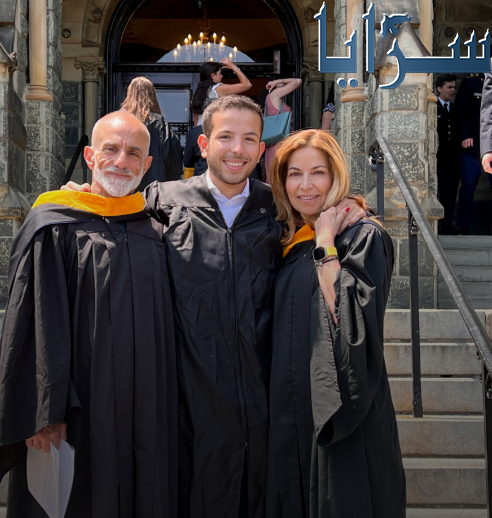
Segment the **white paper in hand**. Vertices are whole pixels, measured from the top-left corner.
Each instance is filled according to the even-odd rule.
[[[60,450],[56,449],[52,443],[50,453],[36,450],[32,447],[28,448],[27,461],[27,479],[28,489],[39,504],[50,518],[63,518],[65,514],[72,486],[74,473],[74,451],[66,441],[62,440]]]

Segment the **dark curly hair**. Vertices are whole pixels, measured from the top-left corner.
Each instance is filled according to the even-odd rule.
[[[209,88],[213,86],[214,84],[211,74],[216,73],[222,68],[222,64],[214,62],[207,62],[200,68],[200,81],[193,96],[191,107],[192,113],[201,114],[203,113],[203,106],[206,99]]]

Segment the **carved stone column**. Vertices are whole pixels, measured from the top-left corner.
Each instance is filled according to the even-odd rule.
[[[47,33],[47,5],[46,0],[29,0],[29,59],[30,83],[26,97],[27,100],[47,101],[53,102],[52,94],[47,87],[47,56],[48,52]]]
[[[433,8],[433,3],[426,0],[418,0],[418,4],[420,17],[419,36],[423,44],[432,56],[433,53],[433,17],[434,13]],[[437,97],[433,92],[433,81],[432,74],[429,74],[427,78],[428,102],[437,102]]]
[[[341,93],[341,102],[366,102],[368,98],[366,89],[363,83],[363,64],[364,42],[364,21],[362,17],[364,13],[364,0],[347,0],[347,23],[346,27],[347,31],[347,40],[349,39],[353,31],[357,30],[357,72],[354,74],[347,74],[347,82],[349,78],[355,78],[359,85],[355,87],[346,87]]]
[[[84,83],[84,133],[91,139],[92,130],[97,120],[97,87],[99,83],[101,74],[105,74],[106,70],[105,65],[103,60],[99,58],[93,61],[85,60],[88,58],[83,58],[75,62],[75,68],[82,70],[82,79]]]
[[[309,101],[309,126],[318,129],[321,127],[322,110],[322,94],[323,78],[321,73],[319,72],[317,63],[305,62],[303,65],[303,70],[308,76],[307,83],[308,81]]]

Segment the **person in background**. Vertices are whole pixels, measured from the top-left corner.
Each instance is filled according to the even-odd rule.
[[[459,193],[458,221],[459,233],[464,235],[468,234],[468,228],[472,221],[474,209],[474,194],[482,173],[480,154],[480,112],[484,79],[484,73],[469,75],[463,79],[458,90],[455,101],[461,145],[461,185]],[[488,179],[492,190],[492,175]]]
[[[323,109],[322,120],[322,124],[321,129],[329,131],[331,128],[332,122],[335,116],[334,93],[334,83],[332,83],[328,97],[327,103]]]
[[[437,165],[438,197],[444,209],[444,217],[440,222],[440,234],[447,235],[454,235],[458,233],[452,223],[461,176],[460,159],[460,143],[454,103],[452,102],[454,98],[456,75],[444,74],[437,77],[436,88],[438,93],[437,110],[437,129],[439,141],[437,155]]]
[[[208,166],[206,159],[202,157],[200,147],[198,144],[198,138],[203,132],[203,126],[200,124],[199,126],[195,126],[188,134],[185,148],[183,161],[184,165],[184,169],[183,180],[194,176],[198,176],[206,172]]]
[[[292,112],[292,108],[286,104],[284,98],[302,85],[302,80],[298,78],[272,79],[269,80],[262,91],[258,95],[257,99],[259,104],[265,111],[270,116],[278,114],[280,109],[280,105],[282,102],[282,113],[288,112]],[[270,171],[272,162],[275,155],[275,150],[276,146],[273,145],[265,148],[265,163],[266,183],[270,184]]]
[[[236,94],[240,94],[251,88],[252,84],[240,68],[227,58],[222,58],[220,63],[212,62],[208,62],[203,65],[200,70],[200,81],[193,96],[191,108],[194,118],[194,126],[202,125],[201,119],[201,115],[209,103],[213,100],[226,95]],[[221,82],[223,78],[222,72],[222,68],[226,68],[232,70],[236,75],[240,83],[230,84],[225,84]]]
[[[492,174],[492,60],[491,63],[491,72],[485,75],[481,106],[481,131],[480,135],[481,143],[482,166],[487,173]]]
[[[180,179],[182,172],[182,150],[178,138],[172,132],[160,109],[155,89],[151,81],[144,77],[136,77],[131,82],[128,88],[126,98],[122,104],[121,109],[135,115],[140,121],[146,125],[150,135],[150,148],[149,153],[153,158],[151,166],[138,187],[137,191],[143,191],[152,181],[167,181]]]
[[[272,191],[278,213],[277,220],[284,223],[283,243],[283,262],[274,287],[274,298],[270,392],[270,430],[266,517],[271,518],[405,518],[405,477],[398,437],[396,417],[392,402],[384,357],[383,323],[394,263],[392,239],[375,218],[363,219],[346,229],[352,208],[337,211],[336,205],[349,194],[350,176],[342,150],[333,136],[328,131],[308,129],[289,136],[278,147],[272,167]]]

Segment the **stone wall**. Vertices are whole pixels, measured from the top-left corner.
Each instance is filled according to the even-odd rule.
[[[28,61],[27,52],[28,25],[27,20],[27,0],[5,0],[0,11],[2,31],[8,31],[7,34],[3,33],[0,38],[6,51],[0,53],[0,308],[5,307],[7,296],[7,270],[12,238],[18,230],[29,208],[28,204],[21,194],[25,189],[25,157],[27,141],[27,135],[25,127],[25,107],[22,101],[26,85],[26,74]]]
[[[343,103],[352,93],[336,87],[336,116],[333,126],[333,130],[345,154],[351,175],[352,190],[365,196],[371,206],[376,207],[376,178],[368,163],[368,152],[378,137],[384,137],[392,149],[406,178],[411,184],[430,222],[436,231],[437,218],[442,217],[442,209],[435,198],[436,170],[435,154],[437,145],[436,126],[436,104],[429,101],[426,78],[412,77],[396,89],[382,90],[377,86],[377,77],[370,75],[359,95],[359,100]],[[393,240],[395,251],[395,265],[389,302],[389,308],[408,308],[410,292],[407,212],[404,200],[389,168],[385,164],[385,225]],[[419,237],[419,292],[421,308],[436,308],[437,280],[437,269],[425,244]],[[347,0],[335,0],[336,35],[333,55],[344,56],[347,30]],[[417,2],[412,0],[402,0],[406,7],[401,12],[408,11],[410,7],[418,10]]]

